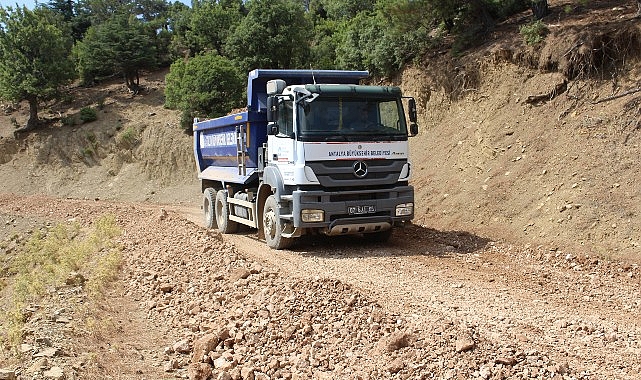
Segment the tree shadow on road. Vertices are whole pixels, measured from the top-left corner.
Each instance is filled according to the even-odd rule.
[[[391,239],[385,243],[374,242],[368,239],[366,235],[335,236],[331,237],[322,235],[312,236],[303,236],[292,246],[291,251],[311,256],[322,255],[327,255],[339,257],[369,257],[418,256],[446,257],[456,254],[471,254],[486,248],[493,240],[485,237],[481,237],[469,232],[461,231],[441,231],[431,228],[410,224],[404,228],[395,230]]]

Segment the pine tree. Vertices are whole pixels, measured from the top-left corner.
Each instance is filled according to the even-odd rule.
[[[132,15],[117,14],[104,23],[90,27],[84,39],[76,47],[75,53],[82,80],[87,84],[91,84],[97,77],[114,74],[122,75],[128,88],[135,93],[139,90],[139,70],[153,68],[156,63],[156,51],[155,42],[151,37],[144,23]]]
[[[59,27],[62,23],[55,18],[55,14],[48,9],[40,8],[32,11],[24,7],[14,9],[10,7],[4,8],[0,7],[0,97],[12,101],[18,101],[27,100],[29,104],[30,114],[27,124],[21,131],[27,131],[35,129],[38,124],[38,105],[40,101],[54,98],[60,94],[59,90],[61,86],[69,82],[75,75],[70,55],[72,41],[68,32],[63,32]]]

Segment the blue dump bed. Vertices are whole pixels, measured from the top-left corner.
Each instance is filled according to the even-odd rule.
[[[269,80],[282,79],[289,85],[320,83],[333,84],[359,84],[360,80],[368,77],[369,73],[365,71],[312,70],[269,70],[257,69],[250,72],[248,76],[248,100],[247,111],[213,119],[195,122],[193,126],[194,134],[194,152],[200,179],[212,180],[240,184],[246,184],[257,177],[260,147],[267,142],[267,131],[266,108],[267,98],[266,85]],[[237,139],[242,129],[243,135],[241,151],[244,151],[244,168],[239,170],[239,147]]]
[[[250,111],[243,112],[219,118],[194,123],[194,151],[199,172],[199,178],[234,183],[247,183],[253,177],[258,166],[259,156],[258,158],[259,149],[267,140],[267,122],[264,113]],[[245,155],[245,170],[239,170],[238,149],[237,141],[238,131],[243,127],[245,138],[241,147]]]

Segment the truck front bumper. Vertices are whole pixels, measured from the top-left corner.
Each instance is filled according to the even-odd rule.
[[[398,186],[392,188],[331,191],[297,190],[292,193],[292,215],[294,227],[301,228],[311,228],[328,235],[342,235],[383,231],[413,219],[414,191],[413,186]],[[321,220],[312,222],[304,221],[302,215],[305,213],[322,214]]]

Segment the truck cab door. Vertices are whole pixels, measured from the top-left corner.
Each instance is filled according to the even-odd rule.
[[[293,167],[295,159],[295,128],[293,106],[293,102],[289,100],[284,100],[279,104],[278,119],[277,123],[278,127],[276,131],[268,135],[268,155],[267,160],[268,164],[275,165],[278,167],[284,181],[287,182],[293,180]]]

